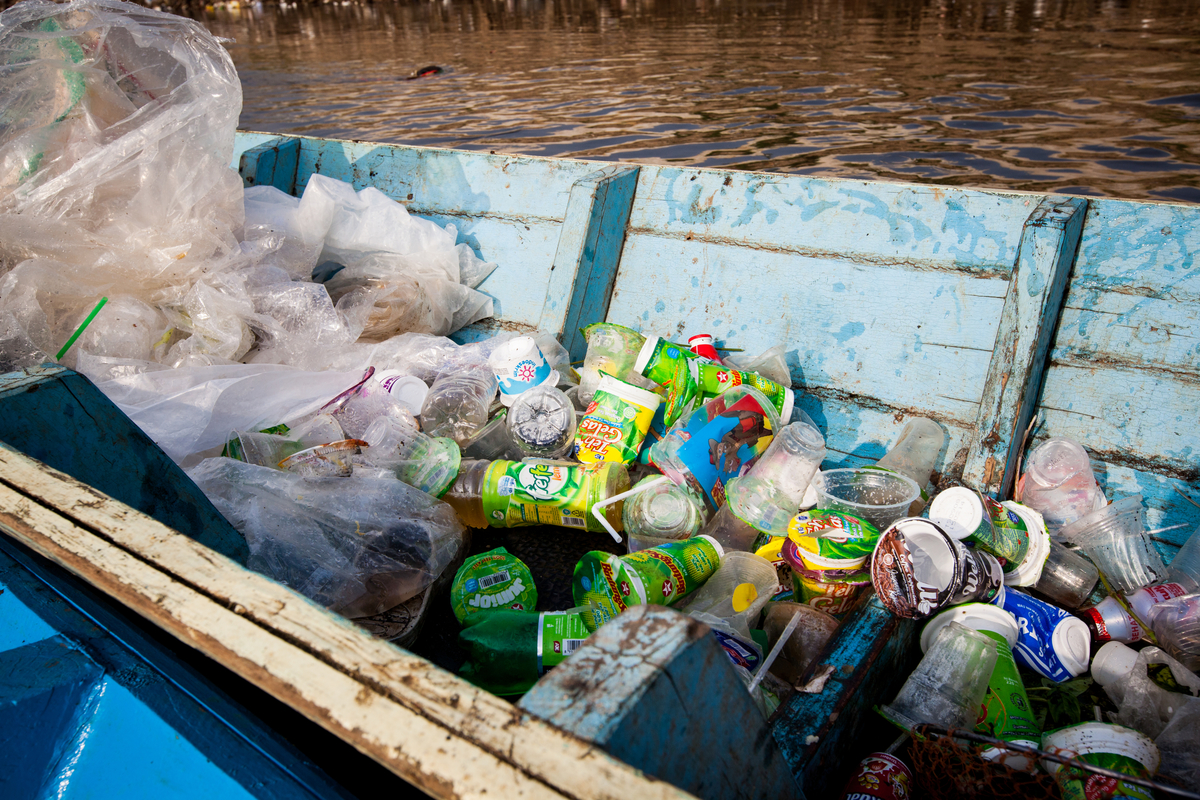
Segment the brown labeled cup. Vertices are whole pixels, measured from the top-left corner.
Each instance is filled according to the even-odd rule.
[[[951,537],[942,527],[928,519],[910,517],[895,521],[882,533],[871,560],[871,579],[879,599],[895,616],[917,619],[928,617],[952,605],[973,601],[988,602],[995,598],[1003,584],[1003,574],[997,560],[989,554],[968,548]]]

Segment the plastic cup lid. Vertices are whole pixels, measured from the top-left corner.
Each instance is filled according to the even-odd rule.
[[[634,370],[639,374],[644,374],[645,369],[648,364],[661,337],[655,336],[647,337],[635,361]]]
[[[596,391],[603,391],[616,396],[628,402],[650,410],[656,411],[662,400],[661,396],[655,393],[620,380],[609,375],[603,374]]]
[[[784,395],[784,403],[780,415],[781,420],[787,420],[791,418],[794,409],[795,401],[795,395],[793,390],[789,387],[783,387]]]
[[[937,521],[952,538],[960,540],[969,536],[982,524],[984,511],[982,503],[974,491],[965,487],[952,487],[941,492],[935,496],[929,507],[929,518]]]
[[[978,603],[968,603],[953,607],[933,617],[924,627],[920,640],[922,651],[927,652],[936,639],[939,632],[951,622],[957,622],[965,627],[981,632],[993,632],[1004,636],[1010,647],[1016,645],[1020,632],[1016,618],[1010,613],[993,605]]]
[[[1012,571],[1004,575],[1005,584],[1020,587],[1034,586],[1039,580],[1050,550],[1050,538],[1042,515],[1029,507],[1010,501],[1005,501],[1000,505],[1016,514],[1025,524],[1030,537],[1030,543],[1025,559]]]

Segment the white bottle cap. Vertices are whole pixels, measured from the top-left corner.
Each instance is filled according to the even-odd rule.
[[[1092,661],[1091,674],[1096,683],[1103,687],[1118,682],[1127,676],[1136,662],[1139,653],[1119,641],[1110,641],[1099,648]]]
[[[929,518],[940,524],[950,537],[959,540],[967,538],[982,526],[984,510],[982,502],[974,491],[965,487],[952,487],[937,494],[929,505]]]
[[[419,416],[429,389],[427,385],[419,378],[409,375],[405,375],[397,370],[384,370],[375,373],[373,377],[378,382],[388,391],[392,398],[409,410],[415,416]]]
[[[1091,637],[1088,627],[1082,620],[1072,616],[1068,616],[1060,621],[1053,631],[1051,645],[1063,666],[1074,678],[1084,674],[1088,671],[1089,664]]]

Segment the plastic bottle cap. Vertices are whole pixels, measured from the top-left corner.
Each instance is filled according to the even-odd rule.
[[[735,613],[743,613],[758,597],[758,592],[754,583],[742,583],[735,588],[732,597],[732,606]]]
[[[1129,674],[1137,660],[1138,652],[1118,641],[1110,641],[1099,648],[1092,661],[1091,674],[1096,683],[1104,687],[1119,681]]]
[[[1089,666],[1091,635],[1086,623],[1075,617],[1065,617],[1054,629],[1051,640],[1052,646],[1062,665],[1074,678],[1087,673]]]
[[[1011,613],[993,605],[978,603],[966,603],[946,610],[932,618],[922,631],[920,641],[923,652],[927,652],[936,640],[938,633],[951,622],[957,622],[965,627],[981,632],[993,632],[1003,636],[1011,647],[1016,645],[1020,632],[1016,619]]]

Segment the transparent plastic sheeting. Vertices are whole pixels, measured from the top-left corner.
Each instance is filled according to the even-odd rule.
[[[362,360],[372,346],[404,331],[444,335],[492,314],[492,299],[474,288],[495,268],[457,241],[456,229],[411,216],[402,206],[371,187],[357,192],[348,184],[318,175],[300,199],[266,186],[244,191],[240,177],[229,166],[241,101],[240,84],[230,58],[218,41],[193,21],[113,0],[79,0],[67,4],[25,0],[0,14],[0,322],[0,369],[6,371],[50,360],[105,296],[108,302],[61,361],[74,368],[80,355],[198,367],[244,362],[285,364],[309,370],[343,369]],[[312,281],[317,266],[329,284]]]
[[[187,472],[225,517],[245,536],[250,548],[249,567],[283,583],[325,607],[350,618],[366,617],[386,611],[420,594],[453,561],[462,546],[464,530],[450,506],[395,479],[391,472],[359,468],[352,477],[312,478],[224,458],[210,458]]]

